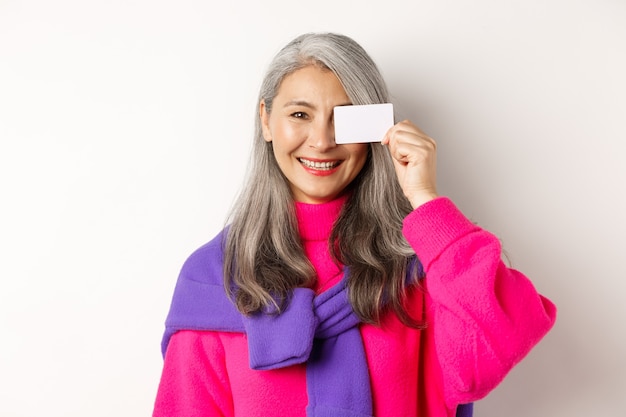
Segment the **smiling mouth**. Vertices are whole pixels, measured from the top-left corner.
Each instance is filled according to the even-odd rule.
[[[302,158],[298,158],[299,162],[308,168],[322,171],[331,170],[335,168],[340,165],[342,161],[322,162],[317,161],[313,161]]]

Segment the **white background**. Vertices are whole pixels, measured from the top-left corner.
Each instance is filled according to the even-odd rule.
[[[245,173],[260,78],[273,54],[296,35],[308,31],[337,31],[352,36],[371,53],[387,80],[400,117],[412,119],[439,142],[439,190],[452,198],[471,219],[500,236],[513,266],[525,272],[560,307],[556,327],[488,398],[478,403],[476,416],[623,416],[626,387],[626,167],[626,2],[621,0],[433,1],[416,0],[212,2],[208,1],[0,0],[0,417],[150,416],[161,368],[160,339],[175,280],[185,257],[219,231]]]

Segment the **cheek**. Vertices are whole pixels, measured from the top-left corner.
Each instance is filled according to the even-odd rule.
[[[354,159],[355,165],[358,165],[362,167],[367,159],[368,154],[369,150],[369,144],[353,144],[349,150],[352,156],[352,159]]]
[[[276,141],[280,142],[282,147],[287,147],[299,144],[306,139],[307,132],[305,127],[282,119],[277,119],[269,126],[271,126],[273,141],[276,142]]]
[[[366,164],[368,157],[369,157],[370,147],[369,145],[363,145],[363,147],[360,152],[359,162],[359,166],[357,175],[361,172]]]

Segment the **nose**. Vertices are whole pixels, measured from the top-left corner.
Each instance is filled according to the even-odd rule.
[[[311,129],[308,141],[309,146],[321,152],[324,152],[336,147],[334,124],[332,120],[324,121],[320,121],[317,123]]]

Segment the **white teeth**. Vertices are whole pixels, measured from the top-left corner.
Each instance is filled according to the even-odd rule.
[[[299,161],[307,167],[322,170],[328,170],[333,168],[337,166],[339,162],[318,162],[310,161],[299,157]]]

